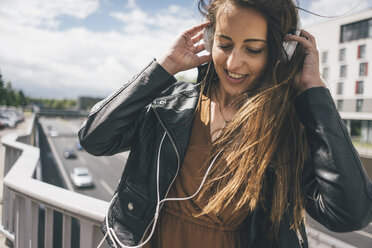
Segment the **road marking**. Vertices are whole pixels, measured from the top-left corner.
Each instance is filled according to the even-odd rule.
[[[366,237],[372,239],[372,234],[368,233],[364,231],[358,230],[360,231],[355,231],[353,232]]]
[[[84,165],[87,165],[87,163],[86,159],[81,156],[78,156],[78,160],[82,162],[81,163]]]
[[[114,191],[104,180],[100,179],[99,181],[102,186],[106,189],[111,196],[114,194]]]

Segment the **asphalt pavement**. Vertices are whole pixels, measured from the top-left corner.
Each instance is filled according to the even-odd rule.
[[[81,120],[77,119],[45,118],[41,118],[39,121],[42,125],[59,170],[66,183],[66,187],[70,190],[106,201],[110,201],[116,189],[128,155],[128,152],[119,154],[112,156],[103,156],[99,157],[93,156],[83,150],[78,150],[77,148],[78,138],[77,133],[81,125]],[[70,175],[74,167],[87,167],[93,176],[94,186],[93,188],[74,188],[70,176]],[[75,150],[76,158],[67,159],[63,156],[63,152],[67,149]],[[53,130],[53,135],[50,135]]]

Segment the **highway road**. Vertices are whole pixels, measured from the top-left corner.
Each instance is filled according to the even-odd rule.
[[[99,157],[93,156],[82,150],[80,151],[76,149],[76,144],[78,141],[77,133],[83,120],[76,119],[46,118],[41,118],[39,121],[43,128],[55,157],[57,163],[62,164],[64,172],[62,174],[67,185],[70,190],[103,200],[110,201],[116,189],[128,155],[128,152],[117,154],[113,156],[103,156]],[[92,188],[73,188],[70,179],[70,174],[73,168],[82,166],[88,168],[92,174],[95,186]],[[67,159],[63,157],[63,153],[67,148],[71,148],[75,150],[77,155],[77,159]],[[49,133],[51,130],[55,131],[59,134],[55,137],[50,137]]]
[[[66,180],[70,180],[69,176],[71,171],[74,167],[85,166],[92,172],[95,184],[95,188],[79,189],[75,189],[71,187],[70,189],[83,194],[107,201],[110,200],[116,188],[125,164],[128,152],[118,154],[113,156],[105,157],[96,157],[91,155],[84,151],[76,151],[76,143],[78,140],[77,133],[82,123],[83,119],[42,118],[39,121],[43,127],[45,134],[47,134],[49,143],[58,163],[62,164],[65,171],[65,176]],[[308,216],[307,217],[307,226],[312,228],[338,240],[342,241],[346,245],[328,246],[319,246],[313,240],[311,247],[345,247],[372,248],[372,223],[362,230],[348,233],[339,233],[331,232]],[[75,149],[77,155],[77,159],[64,159],[63,152],[67,147]],[[57,131],[58,136],[52,138],[48,135],[51,130]],[[362,161],[370,163],[372,160]],[[71,182],[66,183],[71,185]]]

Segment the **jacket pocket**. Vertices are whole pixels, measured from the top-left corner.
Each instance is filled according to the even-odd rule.
[[[140,220],[144,218],[144,216],[146,208],[146,202],[143,196],[139,193],[132,187],[127,184],[122,191],[121,191],[119,195],[121,208],[122,208],[124,216]]]

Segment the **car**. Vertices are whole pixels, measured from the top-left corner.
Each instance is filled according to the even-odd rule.
[[[93,177],[87,167],[75,167],[72,171],[70,175],[72,183],[76,188],[89,187],[94,187]]]
[[[64,150],[63,154],[64,158],[68,159],[72,159],[77,158],[77,156],[74,149],[70,148],[68,148]]]
[[[24,121],[24,116],[23,111],[22,111],[18,109],[8,109],[3,111],[2,110],[2,114],[7,116],[14,120],[17,123]]]
[[[50,136],[50,137],[55,138],[53,137],[58,137],[59,134],[58,133],[56,130],[52,130],[49,132]]]
[[[4,111],[0,114],[4,117],[8,117],[6,118],[10,119],[16,123],[18,123],[19,122],[17,114],[14,112],[9,111],[5,111],[4,113]]]
[[[4,129],[5,127],[6,129],[6,125],[4,124],[0,121],[0,130]]]
[[[5,127],[9,127],[12,128],[16,127],[17,124],[16,121],[15,121],[9,117],[5,115],[0,115],[0,121]]]

